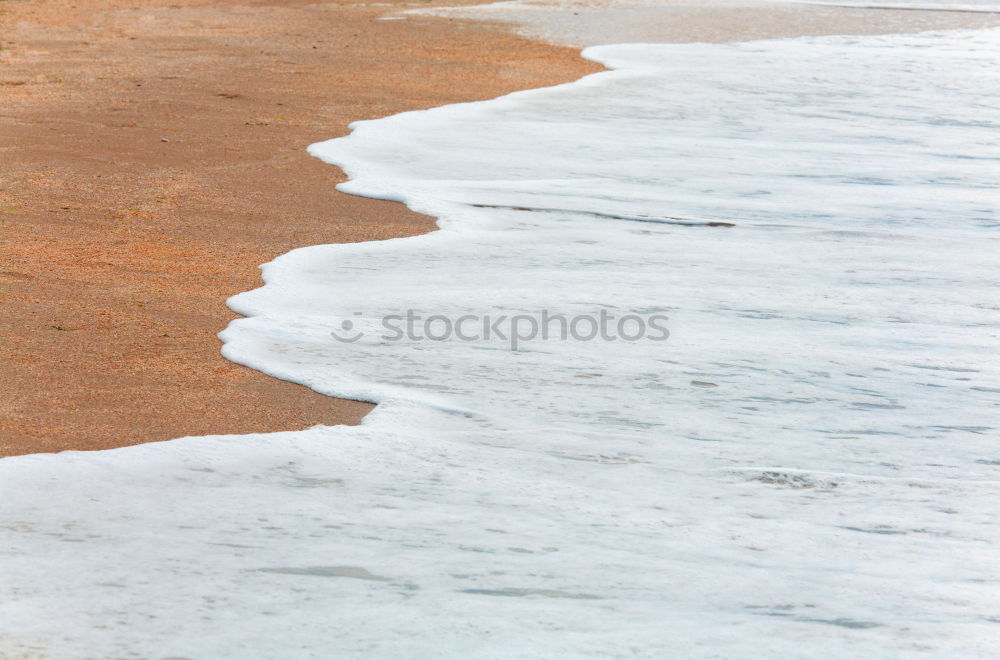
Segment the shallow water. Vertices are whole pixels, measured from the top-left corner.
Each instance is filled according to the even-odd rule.
[[[913,0],[794,0],[806,4],[818,4],[851,7],[866,7],[873,8],[934,10],[943,11],[994,12],[1000,12],[1000,4],[995,0],[930,0],[914,2]]]
[[[55,657],[77,657],[83,650],[157,657],[847,657],[990,657],[1000,640],[997,608],[1000,368],[995,356],[1000,327],[998,221],[1000,30],[890,37],[835,37],[724,45],[628,45],[589,49],[586,55],[617,69],[564,86],[356,124],[350,137],[312,146],[313,153],[348,170],[347,192],[399,200],[441,218],[442,231],[413,239],[297,249],[265,268],[266,287],[230,300],[242,318],[224,332],[226,357],[327,393],[382,402],[361,428],[318,428],[299,433],[181,440],[108,452],[0,460],[0,525],[9,537],[0,566],[0,634],[9,649],[48,648]],[[482,338],[482,316],[539,318],[544,311],[571,319],[667,316],[667,340],[521,339]],[[394,339],[382,319],[409,311],[424,317],[414,327],[423,334],[467,315],[473,340]]]

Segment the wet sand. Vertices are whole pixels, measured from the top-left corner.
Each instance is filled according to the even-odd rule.
[[[0,350],[0,456],[75,449],[101,449],[191,435],[292,430],[319,424],[356,423],[370,408],[369,404],[331,399],[228,362],[220,356],[217,334],[234,316],[224,305],[226,297],[259,285],[258,265],[296,247],[322,243],[386,239],[430,231],[434,221],[396,205],[335,193],[339,172],[304,153],[305,145],[345,133],[350,121],[569,81],[597,69],[571,49],[545,45],[508,34],[501,25],[419,16],[384,21],[387,14],[428,3],[318,3],[293,0],[0,0]],[[656,16],[585,2],[575,16],[539,10],[500,18],[535,21],[527,30],[571,43],[634,40],[690,41],[996,25],[998,16],[774,6],[674,4]]]

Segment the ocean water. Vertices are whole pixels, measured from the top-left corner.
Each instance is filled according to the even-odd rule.
[[[264,267],[265,286],[229,301],[244,316],[223,333],[226,357],[328,394],[380,402],[361,427],[319,427],[298,433],[185,439],[106,452],[30,456],[1,460],[0,648],[12,657],[365,658],[788,657],[994,657],[999,647],[1000,362],[996,359],[1000,322],[1000,186],[1000,30],[870,37],[829,37],[729,44],[601,46],[584,53],[613,69],[571,84],[354,124],[351,136],[311,146],[311,153],[348,171],[347,192],[398,201],[439,218],[440,232],[399,241],[300,248]],[[528,337],[544,315],[565,318],[577,336]],[[589,335],[608,318],[608,338]],[[410,314],[412,337],[398,332]]]
[[[909,0],[794,0],[806,4],[818,4],[849,7],[859,7],[897,9],[911,9],[945,11],[986,12],[1000,12],[1000,4],[995,0],[932,0],[921,2],[913,2]]]

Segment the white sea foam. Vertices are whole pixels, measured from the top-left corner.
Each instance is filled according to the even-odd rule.
[[[192,438],[107,452],[1,460],[0,640],[12,657],[122,656],[215,658],[444,657],[990,657],[1000,641],[997,417],[1000,406],[997,185],[1000,30],[911,36],[822,38],[726,45],[624,45],[586,51],[615,70],[559,87],[355,124],[352,136],[313,146],[312,153],[346,167],[348,192],[397,200],[441,218],[441,231],[414,239],[297,249],[265,267],[266,286],[230,301],[244,315],[224,332],[227,357],[322,392],[382,402],[361,427],[242,437]],[[526,340],[515,353],[503,341],[389,341],[379,319],[410,309],[427,316],[631,313],[669,315],[669,341]],[[354,343],[334,340],[346,322],[365,334]],[[734,227],[682,226],[676,219],[734,223]]]

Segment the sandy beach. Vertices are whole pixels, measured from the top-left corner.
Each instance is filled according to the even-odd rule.
[[[431,18],[378,20],[391,7],[344,3],[161,0],[48,2],[29,0],[0,4],[0,152],[0,299],[3,304],[0,357],[0,455],[105,448],[193,435],[300,429],[316,424],[356,423],[370,408],[369,404],[331,399],[225,361],[216,335],[234,315],[224,306],[226,297],[260,285],[258,265],[296,247],[322,243],[387,239],[429,231],[434,222],[397,205],[335,193],[338,171],[305,154],[307,144],[346,132],[348,122],[571,80],[597,68],[570,49],[537,44],[505,33],[500,27]]]
[[[996,362],[999,189],[995,176],[1000,36],[1000,24],[1000,0],[934,0],[941,11],[857,9],[750,0],[528,0],[462,7],[459,0],[403,3],[229,0],[0,0],[0,658],[310,659],[315,658],[993,658],[1000,643],[997,613],[1000,367]],[[975,1],[990,12],[954,10]]]
[[[90,0],[62,1],[20,0],[0,4],[0,146],[4,165],[0,175],[0,332],[4,336],[0,356],[0,456],[74,449],[101,449],[191,435],[279,431],[359,421],[370,405],[327,398],[223,360],[216,335],[233,317],[224,299],[259,285],[258,265],[296,247],[324,243],[388,239],[430,231],[434,222],[401,206],[335,193],[339,172],[305,154],[307,144],[346,133],[348,122],[568,81],[599,68],[572,50],[514,36],[502,24],[410,15],[403,20],[383,20],[387,14],[424,3],[396,4],[166,0]],[[667,9],[654,29],[646,18],[639,33],[619,16],[613,32],[600,7],[581,8],[580,24],[555,36],[568,44],[591,40],[600,25],[606,39],[718,40],[861,31],[868,32],[997,24],[994,15],[850,10],[821,7],[702,7],[680,4]]]

